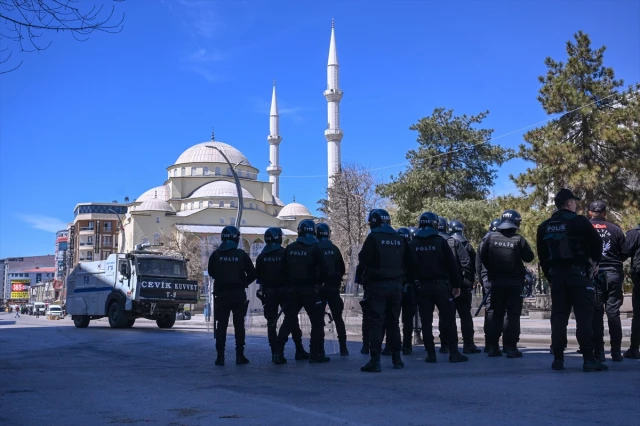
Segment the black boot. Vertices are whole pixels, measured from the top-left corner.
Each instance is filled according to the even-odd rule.
[[[217,357],[215,361],[215,365],[218,366],[224,366],[225,360],[224,351],[218,351],[217,353]]]
[[[400,351],[394,351],[392,354],[392,358],[393,368],[396,369],[400,369],[404,368],[404,363],[401,358]]]
[[[640,359],[640,350],[637,348],[629,348],[624,354],[624,358],[631,359]]]
[[[249,360],[244,356],[244,349],[242,348],[237,348],[236,351],[236,364],[238,365],[242,365],[249,364]]]
[[[349,353],[346,342],[346,336],[344,337],[339,337],[340,354],[341,356],[345,356],[349,355]]]
[[[287,362],[287,360],[282,353],[274,353],[272,357],[272,361],[274,364],[279,365],[286,364]]]
[[[411,355],[412,353],[412,341],[410,336],[409,338],[404,340],[403,345],[403,355]]]
[[[427,348],[427,355],[425,358],[425,362],[430,363],[435,363],[437,362],[437,358],[435,348]]]
[[[583,371],[585,372],[606,371],[609,369],[608,368],[605,364],[590,356],[586,356],[582,355],[584,356]]]
[[[371,358],[368,363],[361,367],[361,371],[364,372],[381,372],[380,355],[379,353],[372,352],[371,354]]]
[[[488,357],[498,357],[502,356],[502,352],[499,348],[498,346],[490,346],[489,349],[488,353]]]
[[[309,363],[325,363],[330,361],[330,358],[325,356],[325,352],[319,352],[317,353],[311,353],[309,359]]]
[[[476,345],[472,342],[468,342],[463,344],[463,353],[466,354],[476,354],[481,352]]]
[[[507,358],[519,358],[523,357],[523,356],[522,352],[517,349],[517,347],[513,346],[515,347],[509,347],[505,348],[505,353]]]
[[[459,351],[451,351],[450,349],[449,361],[450,363],[454,363],[467,362],[468,360],[468,356],[467,358],[464,354],[463,356]]]
[[[552,369],[557,371],[562,370],[564,370],[564,358],[562,357],[555,356],[551,368],[552,366]]]
[[[593,355],[595,359],[596,360],[601,363],[605,362],[605,357],[604,348],[597,348],[595,349],[594,350]]]
[[[309,353],[307,353],[301,343],[300,345],[296,345],[295,361],[296,360],[308,360],[309,358]]]
[[[620,347],[619,346],[615,347],[612,346],[611,351],[611,357],[612,361],[617,362],[622,362],[624,358],[623,358]]]

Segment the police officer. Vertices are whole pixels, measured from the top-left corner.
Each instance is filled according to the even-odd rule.
[[[627,232],[623,252],[626,256],[631,258],[631,268],[630,273],[633,284],[632,302],[633,310],[633,315],[631,329],[631,337],[630,348],[624,353],[624,357],[630,359],[640,359],[640,223],[637,227],[632,229]]]
[[[460,271],[462,287],[460,296],[454,299],[454,304],[460,318],[461,328],[463,339],[463,353],[467,354],[480,353],[473,340],[474,332],[474,328],[473,319],[471,315],[471,305],[472,299],[473,283],[475,276],[475,262],[476,254],[471,245],[462,234],[463,226],[461,222],[453,220],[450,224],[444,217],[439,217],[438,227],[439,235],[446,239],[448,244],[452,250]],[[446,353],[448,349],[446,338],[443,342],[441,332],[441,353]]]
[[[405,272],[403,285],[401,317],[403,326],[402,335],[403,336],[402,347],[403,355],[411,355],[413,346],[412,342],[414,326],[414,318],[417,307],[416,303],[415,290],[414,286],[410,283],[408,275]],[[405,227],[397,228],[397,233],[401,235],[410,243],[412,236],[410,229]]]
[[[605,360],[604,349],[604,334],[603,313],[607,315],[611,342],[611,357],[613,361],[618,362],[624,361],[621,353],[622,331],[620,316],[620,310],[623,300],[623,263],[625,259],[621,249],[625,243],[625,237],[623,231],[616,225],[606,220],[606,205],[603,201],[599,200],[591,203],[589,207],[589,214],[591,218],[591,223],[601,237],[603,244],[602,258],[599,265],[597,285],[597,300],[594,315],[594,342],[595,346],[594,355],[601,362]]]
[[[417,264],[413,271],[412,278],[415,284],[419,310],[423,325],[423,339],[427,355],[425,361],[431,363],[437,362],[432,329],[434,307],[438,308],[441,322],[439,329],[449,347],[449,362],[461,362],[468,361],[467,357],[461,354],[458,349],[457,327],[455,320],[455,308],[453,298],[460,296],[461,274],[452,250],[447,242],[438,232],[438,216],[431,212],[424,212],[419,219],[419,230],[410,243],[410,248],[417,260]]]
[[[367,237],[359,254],[359,261],[356,272],[356,282],[364,285],[367,296],[368,307],[365,311],[369,317],[370,361],[360,369],[365,372],[381,372],[380,357],[383,324],[386,318],[388,325],[387,337],[392,349],[392,360],[394,368],[399,369],[404,367],[400,353],[401,348],[399,322],[403,288],[403,277],[405,273],[410,274],[415,262],[406,239],[391,227],[389,213],[382,209],[374,209],[369,214],[368,221],[371,231]]]
[[[520,318],[523,302],[521,295],[525,280],[526,270],[523,262],[531,262],[534,258],[534,254],[530,246],[524,237],[517,234],[521,221],[521,215],[516,210],[508,210],[503,213],[496,232],[488,234],[482,244],[481,261],[487,270],[489,281],[491,285],[491,304],[494,312],[490,328],[488,357],[502,356],[499,346],[499,338],[503,335],[503,345],[507,358],[519,358],[523,355],[517,348],[520,332]],[[508,326],[503,334],[504,318],[505,310],[508,318]]]
[[[226,337],[230,313],[232,313],[236,345],[236,364],[248,364],[249,360],[244,356],[245,334],[244,320],[247,312],[248,304],[245,290],[256,278],[255,268],[248,254],[238,247],[241,232],[234,226],[225,226],[222,231],[221,237],[222,243],[211,255],[208,262],[208,274],[214,281],[214,321],[217,321],[216,336],[216,345],[217,357],[214,365],[224,366]]]
[[[594,358],[593,320],[595,297],[595,290],[592,278],[597,269],[597,264],[602,256],[602,242],[597,233],[585,217],[576,214],[576,201],[581,200],[568,189],[561,189],[555,197],[554,201],[558,210],[547,220],[539,225],[536,238],[538,254],[541,268],[546,278],[551,284],[552,310],[551,316],[553,361],[552,366],[554,370],[564,370],[564,350],[567,338],[567,327],[572,307],[576,318],[576,334],[584,362],[583,367],[584,372],[608,370],[608,367]]]
[[[286,302],[287,293],[282,274],[282,259],[285,250],[282,246],[282,230],[276,227],[272,227],[267,229],[264,235],[265,246],[257,258],[256,265],[256,274],[259,287],[257,295],[263,303],[265,320],[267,320],[268,339],[272,354],[272,361],[276,346],[278,309],[283,309]],[[296,349],[295,360],[309,360],[309,355],[305,350],[302,343],[302,333],[296,315],[291,333]]]
[[[344,307],[344,303],[340,293],[340,289],[346,270],[343,258],[339,249],[330,241],[331,231],[329,225],[325,223],[319,223],[316,228],[316,235],[319,241],[318,247],[322,250],[324,254],[325,264],[327,269],[325,285],[320,290],[320,294],[323,304],[323,311],[329,306],[332,318],[336,328],[340,349],[340,355],[345,356],[349,354],[346,342],[346,329],[342,315]]]
[[[303,306],[311,322],[310,363],[321,363],[331,361],[325,356],[324,345],[324,310],[319,294],[319,287],[326,281],[326,268],[323,251],[318,246],[319,242],[315,236],[315,221],[308,219],[303,219],[298,225],[298,239],[286,247],[282,259],[283,275],[288,291],[288,295],[284,313],[285,317],[282,325],[278,333],[276,352],[273,357],[273,362],[278,365],[288,362],[284,356],[284,349],[288,336],[295,327],[298,315]]]
[[[483,331],[484,329],[485,343],[484,351],[486,354],[489,350],[489,341],[488,337],[490,334],[490,327],[493,316],[493,310],[491,306],[490,282],[488,278],[488,274],[486,269],[482,263],[480,256],[476,256],[476,269],[479,281],[482,287],[483,297],[485,300],[485,309]],[[498,218],[491,221],[489,228],[478,248],[478,252],[480,252],[484,241],[490,233],[497,232],[497,228],[500,224],[501,220],[502,219]],[[505,316],[503,327],[503,334],[508,324],[507,317]]]

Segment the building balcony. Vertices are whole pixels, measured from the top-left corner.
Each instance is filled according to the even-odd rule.
[[[92,242],[91,244],[80,244],[79,246],[79,250],[93,250],[94,246]]]
[[[343,136],[343,131],[340,129],[326,129],[324,132],[326,140],[329,141],[335,141],[339,142],[342,140]]]
[[[95,228],[91,227],[81,227],[79,231],[79,234],[82,235],[93,235],[95,232]]]

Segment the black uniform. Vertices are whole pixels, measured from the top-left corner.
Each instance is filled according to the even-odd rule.
[[[278,308],[282,309],[285,305],[287,298],[287,290],[283,279],[282,270],[282,259],[285,249],[278,244],[267,244],[261,253],[257,256],[256,267],[257,283],[261,285],[264,296],[264,315],[267,322],[268,339],[272,350],[272,354],[275,353],[277,334],[277,326]],[[304,351],[302,341],[302,333],[296,315],[291,334],[296,347],[296,353],[301,355]]]
[[[599,274],[601,278],[596,281],[597,299],[593,318],[594,338],[596,357],[602,358],[604,351],[604,330],[603,315],[606,311],[608,321],[612,355],[621,353],[622,330],[620,316],[620,310],[623,300],[623,261],[625,260],[622,250],[625,240],[624,232],[616,225],[600,217],[591,218],[591,223],[602,239],[602,258],[599,263]]]
[[[631,259],[631,269],[630,273],[633,284],[632,302],[633,310],[633,314],[631,330],[631,336],[630,349],[625,352],[625,357],[630,358],[640,359],[640,224],[636,228],[632,229],[627,232],[623,249],[623,254]]]
[[[490,356],[499,355],[499,339],[503,334],[503,346],[508,351],[507,356],[522,356],[517,348],[520,332],[520,318],[523,302],[521,295],[524,284],[526,271],[523,262],[531,262],[534,258],[534,253],[524,237],[516,233],[518,229],[499,229],[498,231],[488,234],[482,244],[480,255],[482,264],[486,267],[489,281],[491,285],[491,306],[493,310],[489,336]],[[508,318],[508,328],[503,332],[505,310]],[[496,350],[493,354],[490,349]]]
[[[367,237],[359,254],[359,262],[356,272],[356,283],[362,283],[365,289],[366,308],[364,312],[368,325],[370,350],[372,362],[379,364],[380,358],[383,325],[386,317],[388,327],[387,334],[387,340],[391,346],[393,352],[399,352],[401,348],[399,325],[399,318],[401,306],[403,286],[403,276],[406,270],[414,266],[414,260],[405,237],[396,233],[391,226],[385,224],[377,228],[372,229]]]
[[[340,347],[341,354],[348,354],[346,346],[346,330],[344,321],[342,315],[344,307],[344,303],[340,293],[340,289],[342,282],[342,278],[345,274],[346,270],[342,255],[339,249],[327,238],[321,238],[318,246],[322,251],[324,255],[325,265],[327,269],[326,274],[325,284],[320,290],[320,294],[323,304],[323,314],[328,304],[330,309],[332,318],[335,324]]]
[[[245,328],[244,321],[248,306],[245,290],[256,278],[255,268],[249,256],[242,249],[236,248],[238,243],[226,245],[231,242],[226,242],[211,254],[208,264],[208,274],[214,281],[214,321],[217,321],[216,338],[216,348],[219,357],[223,358],[230,312],[233,316],[233,321],[235,336],[237,356],[243,353],[245,342]]]
[[[467,348],[467,352],[473,352],[474,340],[473,342],[474,330],[473,319],[471,313],[471,309],[473,285],[475,274],[475,262],[476,254],[473,248],[463,235],[457,233],[450,236],[440,231],[439,235],[446,239],[448,244],[452,251],[460,272],[461,291],[460,295],[454,299],[454,306],[460,318],[463,345]],[[442,347],[449,347],[445,338],[442,332],[440,338]]]
[[[491,292],[490,294],[491,284],[489,280],[487,271],[481,260],[479,254],[476,258],[476,270],[478,274],[478,278],[482,286],[483,297],[486,297],[485,307],[484,322],[483,326],[485,338],[485,351],[488,351],[488,347],[490,346],[489,339],[491,323],[493,318],[494,311],[491,302]],[[482,247],[489,234],[496,231],[489,231],[484,237],[478,248],[478,252],[482,252]],[[504,334],[508,326],[508,317],[505,315],[502,329]]]
[[[412,276],[415,282],[418,301],[418,307],[423,327],[423,341],[428,354],[427,361],[435,362],[435,350],[432,329],[434,307],[438,308],[441,322],[440,331],[448,345],[450,356],[454,356],[459,353],[458,348],[457,328],[455,320],[455,308],[451,292],[452,288],[461,288],[461,274],[452,250],[446,240],[438,234],[437,230],[430,228],[423,228],[418,231],[409,245],[416,258],[417,264]]]
[[[285,317],[282,325],[278,333],[277,344],[278,353],[282,355],[289,335],[297,324],[297,317],[303,306],[309,318],[311,325],[310,362],[316,362],[321,359],[326,360],[324,356],[324,312],[318,289],[325,281],[326,275],[326,269],[323,252],[318,246],[318,241],[315,237],[307,235],[298,238],[286,247],[282,258],[283,274],[288,293],[284,313]]]
[[[552,349],[556,358],[562,361],[567,335],[567,327],[572,307],[575,315],[577,328],[577,337],[584,360],[593,360],[593,317],[595,298],[595,291],[592,279],[592,265],[601,261],[602,243],[594,229],[586,218],[569,210],[560,209],[538,227],[536,240],[540,265],[544,275],[551,284],[552,310],[551,316],[552,336]]]

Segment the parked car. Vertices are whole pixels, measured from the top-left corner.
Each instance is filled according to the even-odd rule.
[[[62,309],[60,305],[49,305],[45,313],[46,316],[57,316],[61,318],[63,318],[64,317]]]

